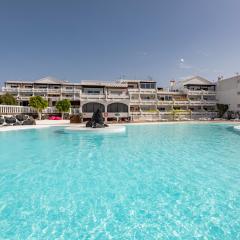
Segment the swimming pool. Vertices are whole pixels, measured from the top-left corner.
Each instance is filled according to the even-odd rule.
[[[162,124],[155,125],[127,126],[126,133],[108,134],[103,134],[68,132],[61,128],[54,127],[46,129],[6,132],[0,133],[0,239],[65,239],[69,240],[80,239],[240,239],[240,134],[227,124]]]

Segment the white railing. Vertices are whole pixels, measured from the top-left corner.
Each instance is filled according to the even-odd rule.
[[[194,101],[190,100],[189,103],[189,105],[192,105],[190,106],[195,105],[202,105],[202,101],[201,100],[197,101]]]
[[[202,90],[192,90],[184,89],[183,92],[189,95],[216,95],[216,91],[214,91],[208,90],[210,91]]]
[[[62,89],[62,92],[67,93],[71,93],[78,92],[76,90],[72,89]]]
[[[144,99],[146,100],[141,100],[140,103],[142,105],[156,105],[156,102],[158,101],[154,100],[148,100]]]
[[[189,101],[178,101],[174,100],[174,105],[188,105],[189,103]]]
[[[10,114],[19,114],[23,113],[26,114],[31,113],[35,113],[36,111],[30,107],[24,106],[7,105],[0,105],[0,114],[7,114],[5,115]]]
[[[26,106],[7,105],[0,105],[0,115],[11,115],[18,114],[29,114],[36,113],[36,110],[30,107]],[[44,108],[43,113],[46,113],[51,114],[58,113],[57,109],[54,107],[49,107],[45,109]],[[79,113],[79,108],[71,108],[71,113]]]
[[[217,104],[217,101],[215,100],[206,100],[192,101],[190,99],[189,104],[190,105],[209,105],[213,106]]]
[[[100,99],[105,99],[106,98],[105,94],[91,94],[93,95],[89,94],[81,94],[80,97],[82,99],[97,99],[95,100]]]
[[[107,98],[112,99],[129,99],[129,95],[123,94],[109,94],[108,93]]]
[[[168,100],[164,101],[160,101],[158,100],[157,104],[160,105],[172,105],[173,103],[173,101],[166,101]]]
[[[48,97],[53,101],[58,101],[62,99],[59,97]]]
[[[140,103],[140,99],[130,99],[130,103]]]
[[[140,93],[143,94],[149,94],[153,93],[156,94],[157,90],[155,89],[140,89]]]
[[[130,93],[139,93],[140,92],[138,88],[129,88],[128,91]]]
[[[5,92],[18,92],[18,88],[12,88],[2,87],[2,91]]]

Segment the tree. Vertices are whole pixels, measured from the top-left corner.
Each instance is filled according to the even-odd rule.
[[[71,103],[68,99],[64,99],[59,101],[56,103],[56,109],[61,113],[62,117],[63,120],[64,113],[69,112],[71,107]]]
[[[222,118],[228,109],[228,105],[224,104],[217,104],[218,114],[219,112],[219,117]]]
[[[48,107],[48,103],[47,100],[44,99],[40,96],[34,96],[30,98],[29,102],[29,106],[33,107],[37,111],[39,120],[41,120],[42,111],[46,108]]]
[[[13,95],[12,95],[8,93],[1,95],[0,98],[0,104],[7,105],[17,105],[17,102]]]

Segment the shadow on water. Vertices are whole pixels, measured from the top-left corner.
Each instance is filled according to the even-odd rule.
[[[107,142],[116,140],[116,138],[121,139],[126,139],[128,136],[128,132],[126,131],[123,133],[97,132],[86,132],[70,131],[66,129],[58,129],[53,131],[54,134],[59,136],[60,138],[60,134],[66,141],[71,142],[72,142],[73,145],[75,142],[82,143],[91,143],[95,145],[101,146],[103,144]]]
[[[59,130],[55,130],[54,132],[55,134],[64,135],[68,135],[72,133],[65,131],[65,129],[57,129]]]

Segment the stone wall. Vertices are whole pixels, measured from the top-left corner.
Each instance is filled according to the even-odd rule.
[[[11,126],[28,125],[36,125],[36,122],[34,118],[28,115],[18,114],[19,115],[5,116],[1,116],[0,114],[0,126]]]

